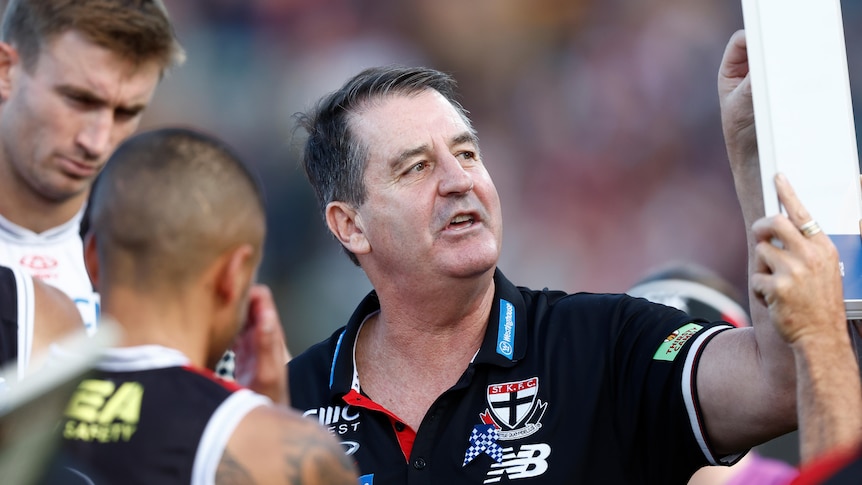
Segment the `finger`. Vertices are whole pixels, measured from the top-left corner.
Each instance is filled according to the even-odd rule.
[[[792,257],[788,252],[768,242],[761,242],[756,245],[754,249],[755,256],[754,258],[755,266],[753,270],[753,274],[760,274],[764,275],[781,274],[787,273],[791,269],[793,264]]]
[[[756,273],[751,276],[750,281],[751,289],[756,298],[767,308],[772,297],[774,285],[773,284],[771,275],[762,273]]]
[[[753,224],[751,229],[755,242],[762,242],[773,243],[777,241],[784,247],[802,237],[801,233],[798,229],[787,217],[782,214],[778,214],[774,216],[762,218],[758,220]]]
[[[789,181],[783,173],[778,173],[775,177],[774,181],[779,200],[786,210],[788,219],[798,228],[813,219],[796,194]],[[811,237],[818,237],[818,233]]]
[[[250,297],[256,306],[257,317],[260,322],[261,330],[267,334],[265,343],[267,348],[271,350],[273,355],[278,356],[278,361],[283,367],[292,357],[287,346],[284,332],[271,290],[267,285],[259,284],[253,287]]]
[[[746,39],[744,30],[739,30],[732,35],[728,42],[725,49],[719,71],[719,76],[727,78],[741,78],[746,76],[749,71]]]
[[[250,288],[249,295],[249,323],[251,326],[258,327],[265,332],[273,332],[273,326],[280,324],[271,291],[268,286],[261,284],[255,284]]]
[[[277,359],[279,365],[284,366],[292,357],[287,347],[284,331],[277,310],[271,290],[268,286],[260,284],[252,288],[254,292],[254,301],[257,307],[258,317],[260,321],[261,331],[265,333],[265,341],[261,341],[261,347],[269,350],[269,354]]]
[[[255,367],[254,390],[271,398],[275,403],[288,404],[284,334],[271,291],[266,285],[255,285],[250,293],[252,318],[256,322],[253,327],[255,351],[258,357]]]

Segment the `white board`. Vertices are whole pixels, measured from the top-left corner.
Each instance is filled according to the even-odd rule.
[[[862,192],[860,188],[859,165],[840,0],[742,0],[765,208],[767,217],[781,211],[773,181],[774,173],[781,172],[787,176],[803,204],[837,246],[840,254],[848,318],[862,318],[862,239],[859,234],[862,217]]]

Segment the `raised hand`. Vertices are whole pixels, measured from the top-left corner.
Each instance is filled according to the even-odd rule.
[[[785,340],[792,343],[809,336],[813,338],[822,334],[833,335],[846,331],[841,274],[837,249],[826,234],[821,231],[797,197],[785,176],[780,174],[774,179],[779,198],[787,211],[787,216],[778,215],[757,221],[752,229],[756,241],[755,268],[751,281],[753,292],[768,308],[772,322]]]
[[[289,403],[286,364],[291,358],[286,345],[283,329],[273,299],[271,291],[267,286],[258,284],[251,288],[247,321],[235,342],[233,349],[236,355],[236,381],[246,387],[271,398],[274,402],[287,405]]]

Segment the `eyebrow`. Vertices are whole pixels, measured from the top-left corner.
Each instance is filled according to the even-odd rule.
[[[69,85],[59,85],[56,89],[63,94],[80,98],[88,103],[100,106],[108,106],[109,104],[106,100],[89,90]],[[136,103],[138,104],[126,105],[120,105],[114,108],[131,113],[138,113],[143,111],[147,106],[143,103]]]
[[[389,165],[392,169],[396,169],[404,162],[418,155],[425,153],[431,149],[427,144],[424,144],[419,146],[402,151],[394,158],[392,160]],[[466,131],[450,139],[449,145],[458,145],[466,143],[471,143],[476,146],[477,151],[478,149],[478,138],[474,132]]]

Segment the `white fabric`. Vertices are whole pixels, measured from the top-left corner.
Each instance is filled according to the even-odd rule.
[[[251,410],[260,406],[271,404],[271,400],[264,396],[243,388],[227,398],[213,414],[203,434],[197,450],[193,467],[191,485],[214,485],[218,466],[222,458],[229,439],[240,422]]]
[[[710,465],[725,465],[730,464],[738,460],[745,453],[719,457],[715,456],[711,451],[706,441],[706,436],[703,428],[704,424],[699,419],[695,402],[695,396],[696,390],[692,385],[692,375],[695,357],[699,354],[700,349],[711,335],[720,331],[734,327],[726,326],[716,326],[703,331],[691,345],[687,355],[683,371],[682,382],[683,396],[689,417],[690,423],[696,439],[702,452],[707,459]]]
[[[38,278],[58,288],[74,300],[82,316],[87,331],[91,334],[96,330],[99,307],[99,295],[93,291],[83,260],[83,244],[79,234],[80,223],[83,213],[83,209],[66,223],[38,234],[15,224],[0,216],[0,264],[20,268],[35,278]]]

